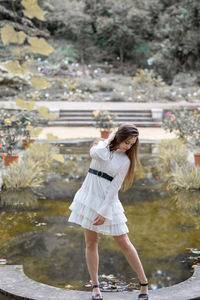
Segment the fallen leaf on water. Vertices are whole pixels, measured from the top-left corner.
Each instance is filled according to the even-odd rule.
[[[56,233],[55,235],[59,237],[65,236],[67,234],[63,233]]]
[[[68,289],[73,288],[73,286],[69,284],[67,286],[66,284],[64,288]]]

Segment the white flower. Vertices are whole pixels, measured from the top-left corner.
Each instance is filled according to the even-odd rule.
[[[154,59],[150,58],[148,59],[147,60],[147,64],[151,66],[153,64],[153,60]]]

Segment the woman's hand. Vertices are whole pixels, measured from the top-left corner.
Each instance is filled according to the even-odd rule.
[[[102,216],[100,215],[96,215],[98,216],[94,219],[93,225],[96,225],[94,226],[99,225],[100,225],[104,224],[105,220],[106,219]]]

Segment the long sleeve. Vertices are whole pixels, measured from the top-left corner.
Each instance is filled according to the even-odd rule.
[[[110,185],[109,188],[108,192],[102,206],[97,212],[99,214],[108,219],[112,220],[112,205],[113,203],[116,199],[116,195],[121,187],[121,186],[128,171],[130,165],[130,161],[128,159],[127,161],[123,167],[117,175],[115,176]]]
[[[100,140],[97,145],[92,146],[90,150],[90,156],[95,159],[98,158],[102,159],[103,160],[108,160],[110,157],[110,151],[109,146],[110,140],[111,142],[115,135],[115,132],[112,132],[107,139],[103,140]]]

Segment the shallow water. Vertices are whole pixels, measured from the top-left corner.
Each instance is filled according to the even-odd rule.
[[[193,264],[199,262],[200,237],[199,233],[200,221],[200,192],[184,192],[174,193],[166,190],[151,162],[151,154],[142,154],[141,159],[145,167],[143,174],[138,175],[132,188],[124,193],[120,192],[120,198],[123,204],[128,221],[130,239],[136,248],[138,252],[150,283],[150,288],[154,289],[175,284],[184,280],[191,276]],[[9,264],[23,264],[25,273],[34,280],[60,287],[88,290],[84,285],[88,283],[89,277],[85,261],[84,250],[85,246],[83,232],[79,226],[66,222],[70,212],[68,208],[76,190],[72,190],[71,194],[66,199],[70,201],[54,199],[39,199],[29,192],[2,195],[0,215],[1,219],[0,252],[0,257],[6,258]],[[100,278],[102,282],[107,280],[116,281],[120,285],[125,285],[131,282],[137,283],[136,274],[132,271],[112,237],[100,235],[99,241],[100,263],[99,274],[104,276]],[[79,165],[87,163],[87,159],[82,161],[77,155]],[[115,275],[115,279],[104,277],[111,274]],[[78,179],[80,185],[84,177]],[[77,181],[71,178],[71,182]],[[138,285],[132,285],[134,289]]]

